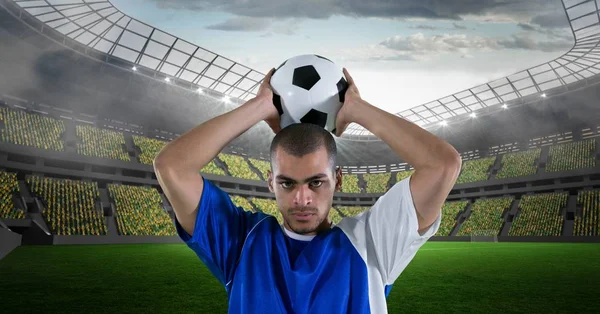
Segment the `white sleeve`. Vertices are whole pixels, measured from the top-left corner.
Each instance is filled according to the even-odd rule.
[[[393,284],[416,254],[417,250],[432,236],[438,231],[441,220],[441,213],[431,226],[421,235],[418,231],[418,220],[409,184],[410,176],[395,184],[391,189],[378,199],[371,209],[352,218],[344,218],[349,220],[342,228],[355,245],[366,246],[358,249],[369,256],[368,260],[376,260],[376,267],[381,274],[381,278],[386,285]]]

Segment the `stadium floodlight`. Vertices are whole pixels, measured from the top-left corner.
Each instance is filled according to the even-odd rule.
[[[544,93],[540,95],[542,96],[541,97],[545,98],[546,96],[546,94]]]
[[[137,67],[135,66],[133,66],[132,69],[133,71],[137,71]]]
[[[204,92],[202,88],[198,88],[197,91],[199,94],[203,94]]]
[[[508,107],[505,103],[504,105],[503,103],[502,108],[507,109]]]
[[[443,120],[443,122],[442,120],[440,124],[443,126],[447,126],[447,124],[448,124],[446,120]]]
[[[476,116],[476,113],[474,112],[473,112],[469,115],[473,118],[477,117]]]
[[[166,77],[165,80],[166,82],[170,82],[170,78],[168,77]]]
[[[222,99],[223,102],[228,103],[230,102],[230,98],[228,96],[224,96]]]

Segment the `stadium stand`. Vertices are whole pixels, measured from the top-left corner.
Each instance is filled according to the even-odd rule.
[[[370,207],[352,206],[341,206],[337,207],[338,211],[344,215],[344,217],[353,217],[369,209],[370,209]]]
[[[38,197],[42,202],[44,206],[42,214],[51,230],[53,234],[60,235],[105,235],[108,231],[102,213],[96,209],[95,201],[99,196],[99,190],[96,182],[83,181],[34,176],[26,176],[26,182],[32,194]]]
[[[138,157],[140,163],[152,165],[153,161],[156,156],[160,151],[167,143],[167,142],[155,139],[136,135],[131,136],[135,145],[140,149],[140,153]]]
[[[218,158],[225,163],[229,172],[231,176],[245,179],[254,180],[261,180],[256,173],[253,172],[245,160],[244,157],[230,154],[219,153]]]
[[[271,170],[271,166],[270,162],[265,161],[252,158],[248,158],[248,161],[261,172],[262,175],[264,180],[266,181],[268,177],[267,172],[269,170]]]
[[[344,193],[361,193],[361,191],[358,185],[358,176],[355,174],[343,174],[342,177],[342,184],[341,191]]]
[[[501,163],[502,165],[500,171],[496,174],[495,178],[499,179],[506,178],[512,178],[522,176],[534,175],[537,171],[537,165],[535,165],[535,160],[540,158],[541,150],[542,149],[538,148],[537,149],[529,150],[521,152],[509,153],[501,156]]]
[[[459,212],[463,211],[469,201],[459,201],[457,202],[447,202],[443,205],[442,210],[442,218],[439,229],[436,235],[441,236],[449,236],[457,222],[457,216]]]
[[[577,203],[582,205],[581,211],[575,216],[573,236],[596,236],[600,235],[599,226],[600,228],[600,190],[585,190],[579,192],[577,198]]]
[[[595,155],[596,147],[596,142],[594,138],[580,141],[554,145],[550,147],[549,156],[549,161],[546,167],[546,172],[553,172],[564,171],[583,168],[592,167],[596,166],[596,159]]]
[[[467,183],[488,180],[490,172],[489,169],[494,164],[496,157],[489,157],[473,160],[465,161],[462,166],[461,173],[456,183],[457,184]]]
[[[366,173],[368,174],[363,174],[363,177],[366,182],[366,189],[367,193],[385,193],[388,189],[388,184],[391,177],[391,173],[386,173],[370,174]]]
[[[0,171],[0,219],[21,219],[25,218],[25,214],[22,210],[16,207],[12,199],[13,194],[19,192],[19,188],[16,173]]]
[[[272,199],[252,198],[250,198],[251,202],[255,205],[257,209],[266,214],[276,217],[279,223],[279,224],[283,224],[283,218],[280,211],[279,210],[276,201]]]
[[[253,207],[249,200],[247,198],[237,195],[230,195],[232,201],[236,206],[241,207],[246,211],[253,211]]]
[[[342,217],[337,210],[338,209],[332,208],[331,207],[329,214],[329,218],[334,224],[338,224],[341,221]]]
[[[456,236],[495,236],[499,234],[502,224],[504,220],[502,216],[505,210],[509,208],[514,198],[515,197],[511,196],[507,197],[484,199],[478,199],[473,203],[470,216],[461,226]]]
[[[64,143],[61,137],[65,130],[64,122],[60,120],[38,114],[32,114],[21,110],[17,110],[6,107],[0,106],[0,123],[4,123],[4,127],[0,129],[0,141],[19,145],[35,147],[48,150],[60,151],[64,151]]]
[[[122,148],[125,144],[125,140],[122,132],[118,132],[86,125],[76,125],[76,134],[78,138],[77,149],[77,153],[87,156],[115,159],[125,161],[129,161],[130,159],[128,153]]]
[[[118,231],[120,235],[143,235],[166,236],[172,236],[177,235],[173,221],[164,209],[158,191],[154,188],[139,186],[109,184],[108,187],[109,194],[112,199],[116,209],[116,219]]]
[[[414,173],[414,169],[412,170],[399,172],[393,173],[396,174],[392,176],[392,180],[396,179],[394,180],[396,181],[392,181],[393,183],[394,184],[408,177]]]
[[[560,214],[561,209],[567,206],[568,192],[562,193],[546,193],[534,195],[524,195],[519,204],[521,211],[519,215],[515,218],[509,232],[509,236],[560,236],[564,219],[563,215]]]
[[[215,160],[213,160],[206,165],[206,166],[201,169],[201,173],[207,173],[212,174],[225,176],[226,175],[225,171],[216,164]]]

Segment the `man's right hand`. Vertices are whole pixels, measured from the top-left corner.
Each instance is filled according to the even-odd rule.
[[[260,86],[257,94],[255,98],[261,102],[261,106],[265,112],[268,116],[264,121],[266,122],[276,135],[281,129],[279,112],[273,103],[273,91],[271,87],[270,82],[271,77],[275,71],[275,67],[268,72]]]

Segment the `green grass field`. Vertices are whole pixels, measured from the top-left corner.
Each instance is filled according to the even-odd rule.
[[[0,261],[0,307],[3,313],[55,313],[226,313],[226,291],[208,271],[197,257],[185,245],[173,244],[127,245],[46,246],[30,246],[18,248]],[[396,282],[388,299],[389,313],[600,313],[600,244],[524,243],[468,243],[430,242],[425,244]]]

